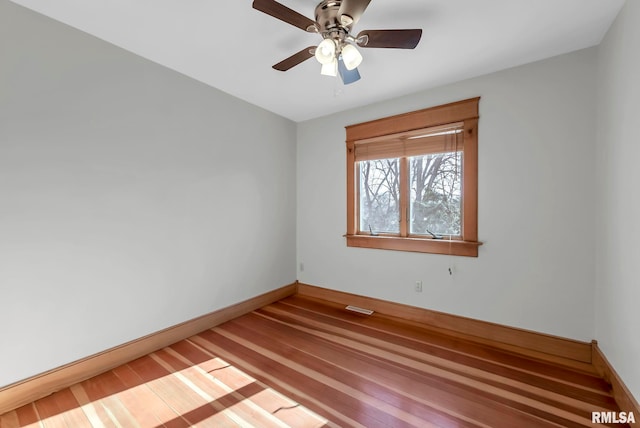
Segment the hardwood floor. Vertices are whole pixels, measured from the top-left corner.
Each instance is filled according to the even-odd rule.
[[[591,427],[591,411],[619,411],[609,391],[611,387],[595,374],[566,368],[451,337],[416,324],[376,314],[369,317],[348,312],[341,306],[310,298],[293,296],[260,309],[1,416],[0,427],[96,427],[275,426],[311,427],[326,426],[397,427],[405,426],[478,427]]]

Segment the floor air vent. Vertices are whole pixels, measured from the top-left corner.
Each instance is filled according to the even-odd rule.
[[[366,315],[370,315],[373,314],[374,311],[372,310],[360,308],[355,306],[349,305],[344,309]]]

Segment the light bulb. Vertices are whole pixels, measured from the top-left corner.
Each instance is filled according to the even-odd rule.
[[[342,48],[342,58],[344,62],[345,66],[348,70],[352,70],[358,67],[361,63],[363,59],[362,55],[360,53],[355,46],[351,45],[352,44],[348,44]]]
[[[334,57],[333,61],[322,65],[321,72],[322,75],[330,76],[334,77],[337,76],[338,72],[338,62]]]
[[[331,39],[324,39],[318,46],[316,49],[315,54],[316,59],[322,64],[328,64],[335,60],[336,46],[335,42]]]

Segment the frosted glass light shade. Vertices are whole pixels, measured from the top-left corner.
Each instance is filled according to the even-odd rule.
[[[358,67],[361,63],[363,59],[362,55],[360,53],[355,46],[348,44],[342,48],[342,58],[347,69],[348,70],[352,70]]]
[[[315,54],[316,59],[323,65],[331,63],[335,59],[336,55],[336,46],[335,42],[331,39],[324,39],[318,46],[316,49]]]
[[[321,70],[321,74],[323,75],[335,77],[338,73],[338,61],[334,57],[333,61],[326,64],[323,64]]]
[[[348,71],[341,56],[338,62],[338,70],[344,84],[347,85],[358,81],[361,77],[357,68]]]

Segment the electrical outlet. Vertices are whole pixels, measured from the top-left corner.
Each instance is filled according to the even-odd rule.
[[[415,284],[414,288],[415,292],[422,292],[422,281],[418,280],[420,281],[416,281]]]

